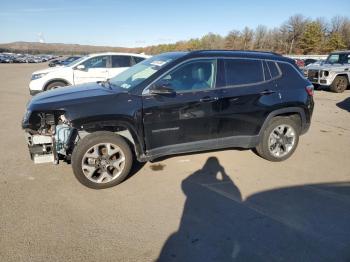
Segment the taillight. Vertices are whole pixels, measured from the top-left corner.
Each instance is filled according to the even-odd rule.
[[[313,96],[314,94],[314,86],[312,85],[307,85],[309,86],[305,86],[307,87],[305,88],[307,93],[308,93],[309,96]]]

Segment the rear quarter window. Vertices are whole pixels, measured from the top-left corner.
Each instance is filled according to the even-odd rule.
[[[276,62],[271,61],[267,61],[267,63],[271,76],[271,78],[276,78],[280,76],[281,74],[280,70]]]
[[[291,64],[287,63],[284,63],[278,62],[278,67],[279,67],[282,74],[287,76],[287,77],[304,78],[301,74],[302,73]]]
[[[281,70],[282,76],[279,81],[281,87],[286,88],[294,88],[292,89],[299,88],[305,88],[305,82],[306,80],[302,74],[291,64],[290,63],[278,62],[278,66]]]
[[[262,61],[253,59],[224,59],[224,72],[227,87],[233,86],[248,85],[258,83],[264,81],[264,75]]]

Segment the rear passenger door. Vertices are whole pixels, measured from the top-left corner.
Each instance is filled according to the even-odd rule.
[[[273,79],[265,61],[257,59],[247,59],[235,58],[233,59],[224,59],[220,60],[220,69],[222,79],[220,88],[220,112],[218,116],[219,122],[217,129],[218,138],[227,138],[241,136],[253,136],[257,135],[266,117],[280,99]]]
[[[111,66],[108,70],[108,78],[111,78],[117,75],[125,70],[134,64],[134,62],[131,56],[125,55],[112,55],[111,58]]]

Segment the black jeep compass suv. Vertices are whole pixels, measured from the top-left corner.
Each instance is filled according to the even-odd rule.
[[[120,183],[129,173],[134,157],[139,161],[146,161],[167,155],[205,150],[231,147],[254,148],[261,157],[271,161],[282,161],[291,156],[297,147],[299,136],[308,130],[313,109],[313,86],[301,73],[293,60],[273,53],[249,51],[210,51],[177,52],[166,53],[152,57],[132,67],[106,82],[91,83],[73,87],[63,87],[37,95],[29,102],[22,126],[26,132],[30,155],[35,163],[51,162],[58,163],[61,159],[71,161],[74,173],[78,180],[85,185],[92,188],[106,188]]]

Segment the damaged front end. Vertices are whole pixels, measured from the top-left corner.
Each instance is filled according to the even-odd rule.
[[[26,132],[26,138],[31,158],[36,164],[43,163],[51,163],[58,164],[60,160],[70,161],[71,154],[77,139],[77,130],[71,126],[70,122],[66,118],[63,112],[30,112],[30,111],[25,114],[22,125]]]

